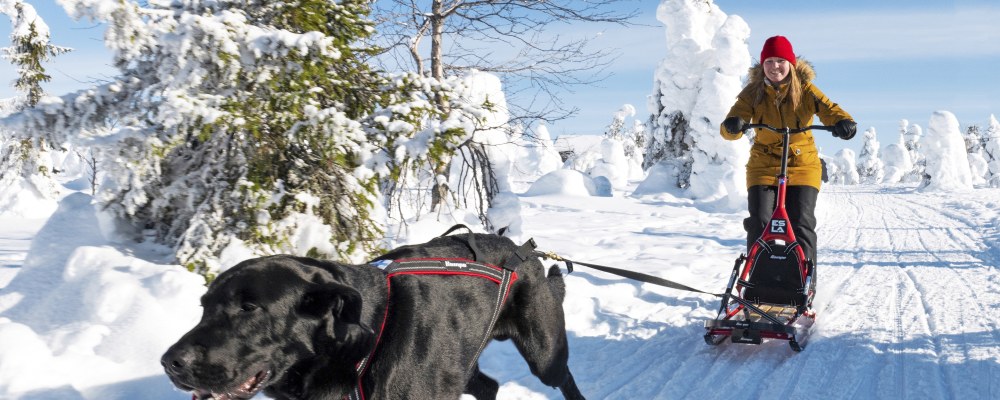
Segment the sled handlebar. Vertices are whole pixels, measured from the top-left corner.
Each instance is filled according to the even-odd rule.
[[[789,128],[778,128],[765,124],[746,124],[743,129],[744,132],[749,129],[754,128],[761,128],[773,131],[773,132],[780,133],[796,134],[811,130],[823,130],[832,132],[835,126],[815,125],[808,126],[806,127],[793,129]]]

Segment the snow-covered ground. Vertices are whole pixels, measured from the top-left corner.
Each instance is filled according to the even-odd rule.
[[[702,341],[703,322],[713,316],[718,303],[713,297],[655,287],[579,267],[567,277],[568,295],[564,305],[571,348],[571,367],[583,392],[591,399],[821,398],[825,399],[1000,398],[1000,188],[953,193],[922,192],[911,186],[827,186],[820,197],[818,318],[807,350],[794,354],[783,341],[754,346],[727,344],[711,348]],[[86,195],[75,193],[63,198],[58,211],[48,220],[2,219],[0,229],[0,399],[182,399],[190,397],[172,388],[158,364],[159,355],[201,316],[196,299],[204,289],[200,277],[162,261],[165,252],[155,246],[117,243],[102,238],[98,216]],[[742,213],[717,212],[665,194],[635,198],[617,190],[612,197],[556,195],[520,197],[523,238],[533,237],[541,248],[572,259],[642,271],[713,292],[721,291],[743,244]],[[543,386],[531,375],[511,344],[491,344],[481,359],[483,370],[502,381],[501,399],[560,399],[558,391]]]

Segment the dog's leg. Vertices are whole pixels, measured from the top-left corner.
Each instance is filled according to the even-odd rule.
[[[499,389],[499,385],[497,381],[481,372],[477,363],[472,376],[467,384],[464,393],[471,395],[478,400],[495,400]]]
[[[515,345],[528,364],[532,373],[548,386],[560,388],[567,399],[583,399],[569,371],[568,362],[569,353],[562,304],[565,292],[565,286],[562,275],[556,265],[549,269],[548,277],[540,276],[529,283],[534,287],[526,288],[518,293],[525,298],[518,299],[513,322],[514,332],[510,336]],[[538,262],[524,265],[528,268],[537,268],[536,273],[542,275],[542,266]]]
[[[567,381],[560,386],[560,390],[566,400],[585,400],[585,398],[579,390],[571,373],[567,372]]]

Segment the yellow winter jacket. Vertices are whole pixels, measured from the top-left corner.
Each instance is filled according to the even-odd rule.
[[[789,83],[782,84],[777,88],[765,83],[763,68],[759,63],[751,68],[747,88],[738,97],[726,117],[737,116],[747,123],[762,123],[777,127],[799,128],[813,125],[813,116],[818,116],[823,125],[832,125],[841,120],[853,118],[836,104],[832,102],[811,82],[815,77],[815,73],[808,61],[798,58],[793,73],[797,73],[802,89],[799,105],[795,108],[787,95]],[[756,135],[747,166],[747,187],[758,185],[776,186],[782,149],[782,135],[763,129],[756,129]],[[791,135],[788,165],[788,185],[807,185],[819,189],[821,182],[821,164],[812,131]],[[720,126],[721,136],[729,141],[742,138],[742,133],[730,134]],[[830,134],[825,131],[819,131],[823,134]],[[759,89],[747,90],[755,87]]]

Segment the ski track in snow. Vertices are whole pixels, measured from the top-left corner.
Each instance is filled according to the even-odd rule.
[[[988,192],[978,194],[980,201],[958,201],[965,195],[921,193],[911,187],[827,186],[823,189],[817,211],[819,221],[818,318],[805,351],[795,354],[785,342],[769,341],[758,347],[725,343],[714,348],[701,341],[703,321],[714,316],[718,304],[715,298],[635,283],[582,267],[567,277],[568,291],[566,305],[571,351],[571,367],[582,390],[591,399],[768,398],[809,399],[906,398],[923,399],[1000,398],[1000,303],[997,222],[981,219],[998,214]],[[741,227],[742,213],[703,213],[693,207],[660,207],[683,204],[643,199],[625,199],[543,197],[523,199],[524,230],[533,236],[542,250],[549,250],[571,259],[646,272],[712,292],[722,291],[736,257],[744,248],[743,229],[731,232],[722,227]],[[511,368],[518,357],[510,344],[494,344],[483,356],[483,370],[502,381],[511,380],[548,398],[561,398],[557,391],[542,386],[530,373]],[[623,201],[633,202],[626,214],[610,204]],[[560,254],[560,247],[576,249],[580,254]],[[688,226],[670,221],[679,218],[694,222]],[[504,363],[487,361],[498,352]],[[574,324],[578,318],[589,318],[590,324]],[[728,232],[718,238],[704,232]]]

